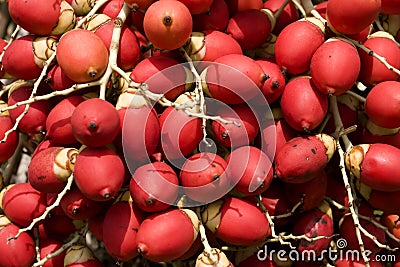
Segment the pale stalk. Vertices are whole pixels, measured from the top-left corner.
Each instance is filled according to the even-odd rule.
[[[299,11],[304,18],[308,17],[307,16],[306,12],[303,7],[301,3],[300,4],[300,0],[292,0],[293,3]]]
[[[371,217],[360,214],[358,214],[359,218],[367,221],[371,223],[378,228],[384,230],[387,236],[394,240],[395,241],[399,243],[400,243],[400,239],[393,235],[386,226],[383,226],[383,225],[372,218]],[[396,251],[399,248],[395,248]]]
[[[54,203],[47,207],[42,215],[34,219],[33,220],[29,226],[25,228],[21,228],[14,237],[9,238],[9,240],[13,239],[17,239],[23,232],[26,232],[32,230],[35,225],[39,222],[46,219],[49,214],[54,208],[58,207],[62,199],[70,189],[74,179],[73,178],[73,174],[71,174],[68,178],[66,184],[64,188],[57,196],[57,198]]]
[[[397,250],[397,248],[391,248],[390,246],[380,243],[378,239],[373,235],[366,230],[362,225],[359,225],[360,230],[362,234],[363,234],[370,239],[375,243],[377,247],[388,250],[389,251],[393,252]],[[360,214],[358,214],[358,217],[361,218]],[[372,220],[370,220],[368,221],[372,223]]]
[[[268,210],[262,202],[262,197],[263,196],[259,195],[257,197],[257,204],[261,209],[264,213],[268,221],[269,225],[271,229],[271,234],[273,238],[277,237],[275,230],[275,225],[272,218],[269,213]]]
[[[324,199],[325,200],[335,207],[340,210],[347,210],[348,212],[349,208],[343,205],[329,197],[325,196]]]
[[[296,210],[303,204],[303,199],[301,200],[295,205],[293,207],[291,211],[287,213],[278,215],[271,216],[272,219],[274,220],[278,219],[282,219],[290,217],[294,215]]]
[[[205,226],[204,225],[201,218],[201,212],[200,208],[197,208],[196,211],[199,221],[199,231],[201,239],[204,249],[203,253],[207,256],[215,267],[222,267],[218,259],[212,252],[212,248],[209,243],[207,238]]]
[[[96,2],[94,6],[89,12],[89,13],[84,16],[86,17],[84,17],[77,22],[74,28],[81,28],[87,21],[89,19],[106,3],[110,1],[111,0],[96,0]]]
[[[18,25],[17,25],[15,30],[14,31],[11,35],[10,39],[9,39],[7,44],[3,49],[0,55],[0,61],[1,63],[4,56],[4,54],[6,50],[16,38],[17,35],[21,29],[22,28]]]
[[[100,80],[100,91],[99,98],[105,100],[107,84],[114,69],[118,67],[117,64],[117,58],[119,50],[120,44],[120,39],[123,25],[127,18],[127,17],[131,10],[125,2],[122,8],[117,17],[114,21],[114,26],[110,45],[110,49],[109,60],[107,68],[104,74]]]
[[[8,159],[7,164],[4,170],[3,175],[4,182],[5,186],[9,185],[12,177],[12,175],[16,167],[19,163],[21,157],[21,153],[23,148],[25,139],[27,139],[26,135],[22,134],[24,133],[19,133],[19,142],[16,149],[15,150],[13,155]]]
[[[181,48],[180,50],[188,63],[191,71],[195,78],[195,93],[196,97],[195,100],[196,104],[199,104],[199,112],[200,114],[205,115],[205,98],[203,89],[202,84],[202,80],[199,74],[194,65],[192,60],[188,54],[187,53],[185,49]],[[210,145],[208,141],[206,140],[207,134],[206,125],[207,127],[207,120],[206,118],[202,118],[203,142],[206,143],[204,144]]]
[[[366,98],[363,97],[356,93],[352,91],[348,91],[345,93],[353,97],[358,100],[362,103],[366,103]]]
[[[29,99],[34,97],[36,96],[39,85],[45,76],[48,68],[51,63],[55,58],[56,57],[56,53],[55,52],[43,63],[43,68],[40,75],[34,83],[31,95],[30,95]],[[17,130],[19,123],[28,112],[30,105],[31,104],[26,104],[23,112],[17,117],[13,127],[9,130],[5,132],[4,137],[0,142],[0,143],[4,143],[7,139],[8,135],[16,130]]]
[[[74,237],[69,241],[61,246],[59,249],[47,255],[42,259],[33,264],[32,267],[38,267],[43,265],[50,259],[59,255],[69,248],[76,244],[87,232],[88,230],[88,224],[85,224],[85,225],[80,231],[75,233]]]
[[[274,14],[275,21],[276,20],[277,20],[283,11],[284,9],[292,0],[285,0],[279,8]]]

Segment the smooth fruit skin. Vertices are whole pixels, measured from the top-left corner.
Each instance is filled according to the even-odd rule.
[[[243,50],[250,50],[255,49],[263,44],[268,38],[271,32],[272,26],[268,16],[263,11],[257,10],[252,9],[239,12],[229,20],[226,32],[230,35],[236,40],[237,40]]]
[[[400,14],[400,1],[398,0],[381,0],[381,12],[387,14]]]
[[[81,96],[72,96],[68,97],[60,102],[55,106],[52,109],[47,117],[46,124],[46,135],[54,142],[58,144],[69,145],[74,144],[78,142],[73,133],[71,122],[71,117],[74,111],[78,105],[84,101],[84,98]]]
[[[78,83],[83,83],[98,80],[105,71],[107,67],[109,54],[107,49],[102,40],[94,33],[90,31],[81,29],[74,29],[66,33],[61,37],[57,46],[57,53],[56,57],[58,63],[67,76],[72,80]]]
[[[138,255],[136,240],[138,230],[144,218],[144,214],[131,202],[121,202],[121,201],[113,204],[107,211],[103,223],[103,242],[108,253],[117,260],[126,261],[132,259]]]
[[[256,245],[266,240],[267,237],[271,234],[271,230],[267,220],[263,212],[255,205],[248,201],[232,197],[228,197],[222,200],[219,200],[209,205],[202,215],[202,219],[208,229],[214,233],[216,237],[232,245],[247,246]]]
[[[237,105],[233,105],[230,107],[223,106],[216,114],[230,121],[233,121],[240,125],[240,126],[233,124],[224,124],[218,121],[212,121],[212,129],[214,133],[215,139],[218,143],[224,146],[229,147],[237,147],[247,145],[253,141],[256,137],[259,130],[259,122],[254,111],[246,104],[241,104]]]
[[[327,6],[327,18],[329,23],[333,28],[341,33],[346,34],[356,34],[360,32],[368,26],[373,23],[378,16],[381,6],[381,0],[357,0],[353,1],[329,0]]]
[[[71,87],[76,83],[72,80],[66,75],[58,64],[55,64],[54,66],[50,68],[50,70],[47,74],[45,79],[44,80],[45,82],[52,90],[57,91],[63,90]]]
[[[122,142],[124,155],[127,159],[128,166],[131,167],[129,164],[135,165],[140,163],[141,164],[149,161],[149,156],[155,152],[160,142],[160,123],[155,111],[150,108],[144,107],[139,108],[134,108],[122,109],[117,112],[121,115],[122,131]]]
[[[18,128],[21,131],[28,134],[36,134],[40,132],[45,130],[45,128],[47,117],[51,109],[51,102],[47,100],[41,100],[30,104],[28,111],[19,123]],[[13,105],[20,101],[23,101],[29,99],[33,88],[28,86],[23,86],[13,91],[9,97],[8,102],[9,106]],[[21,105],[14,109],[9,111],[10,117],[15,124],[16,120],[25,109],[25,105]]]
[[[288,82],[282,94],[281,101],[281,108],[283,117],[292,128],[298,131],[310,131],[316,128],[323,120],[328,111],[328,97],[319,91],[312,82],[310,77],[301,76],[295,78]]]
[[[374,86],[367,96],[365,110],[368,117],[372,121],[379,126],[386,128],[396,128],[400,127],[400,82],[396,81],[384,81]]]
[[[260,10],[263,6],[263,1],[261,0],[227,0],[225,1],[228,6],[230,14],[231,17],[238,13],[238,12],[247,10],[252,9]]]
[[[146,212],[156,212],[167,209],[170,205],[169,203],[174,203],[178,195],[178,189],[179,181],[177,176],[173,169],[167,164],[163,162],[156,162],[143,165],[134,171],[129,187],[131,196],[136,206]],[[167,191],[160,179],[162,179],[176,186],[174,187],[170,187]],[[168,204],[164,201],[168,199]]]
[[[267,78],[261,67],[252,59],[244,55],[236,54],[231,54],[220,57],[213,62],[217,63],[219,64],[212,64],[202,72],[202,76],[204,79],[206,90],[210,96],[227,104],[239,104],[249,100],[257,96],[261,92],[259,90]]]
[[[40,239],[39,242],[40,254],[40,258],[42,259],[46,257],[49,254],[53,253],[62,247],[63,243],[60,242],[56,240],[48,239]],[[49,259],[43,266],[44,267],[58,267],[63,266],[64,262],[64,258],[66,253],[65,251],[58,255]]]
[[[387,227],[389,232],[395,236],[396,238],[400,238],[400,224],[398,223],[399,215],[395,214],[385,213],[383,213],[380,219],[381,224],[386,227]],[[389,238],[388,241],[395,246],[397,246],[400,244],[397,242]]]
[[[116,137],[120,130],[120,118],[117,111],[113,105],[107,101],[97,98],[92,98],[81,103],[76,107],[71,116],[71,123],[73,134],[78,141],[87,146],[94,147],[99,147],[104,146],[112,142]]]
[[[124,0],[124,1],[130,8],[143,11],[147,10],[148,7],[156,1],[154,0]]]
[[[44,1],[38,0],[8,0],[8,8],[10,15],[14,22],[29,32],[33,34],[40,35],[50,35],[53,29],[56,25],[60,14],[60,8],[61,0],[48,0]]]
[[[318,26],[306,21],[296,21],[285,27],[278,36],[275,45],[275,56],[277,64],[287,72],[294,75],[306,72],[309,68],[313,54],[317,49],[325,40],[324,34]]]
[[[294,22],[299,19],[299,15],[298,11],[293,3],[294,2],[289,2],[284,8],[282,12],[277,19],[275,23],[275,25],[272,31],[273,33],[277,35],[289,24]],[[275,13],[277,12],[284,2],[283,0],[269,0],[265,2],[264,3],[262,8],[267,9]]]
[[[328,162],[327,150],[323,143],[319,139],[314,136],[302,136],[300,137],[296,137],[287,142],[278,152],[275,158],[275,173],[277,177],[285,182],[292,183],[301,183],[309,181],[318,176]]]
[[[45,194],[34,189],[30,184],[26,182],[26,183],[15,184],[5,192],[2,200],[2,207],[5,214],[12,222],[18,225],[26,227],[31,223],[33,219],[39,217],[45,210],[47,205],[46,200],[46,194]]]
[[[201,119],[193,117],[189,117],[183,110],[177,110],[172,107],[168,107],[160,116],[161,136],[161,147],[166,158],[170,160],[183,159],[183,157],[188,155],[194,151],[194,150],[199,144],[203,136]]]
[[[0,143],[0,163],[2,163],[8,160],[14,153],[18,145],[19,140],[19,136],[17,132],[15,131],[8,135],[7,139],[4,143]],[[10,117],[8,116],[0,116],[0,139],[1,141],[4,137],[6,132],[12,128],[13,124]]]
[[[186,194],[192,199],[199,202],[206,202],[210,199],[216,199],[215,196],[224,195],[229,191],[230,176],[225,171],[227,167],[227,162],[221,157],[215,154],[207,152],[200,152],[202,153],[197,153],[187,159],[181,168],[180,177],[181,185],[188,188],[184,189]],[[202,186],[208,186],[203,188]]]
[[[216,30],[221,31],[225,30],[229,20],[229,11],[227,6],[224,0],[214,0],[208,12],[204,14],[193,15],[193,31]]]
[[[9,224],[0,230],[0,267],[27,267],[31,266],[34,262],[36,254],[35,251],[35,243],[31,236],[27,232],[23,232],[17,239],[8,239],[16,235],[20,228],[13,224]]]
[[[215,0],[178,0],[181,2],[186,5],[192,15],[205,13],[209,11],[214,1]]]
[[[174,0],[164,0],[162,1],[157,1],[150,6],[147,10],[144,17],[143,25],[145,33],[150,42],[152,42],[154,46],[160,49],[173,50],[183,46],[190,36],[192,29],[192,18],[189,9],[181,2]]]
[[[197,233],[188,215],[183,210],[175,209],[168,209],[168,210],[153,214],[147,217],[140,225],[136,238],[137,248],[143,257],[149,260],[157,262],[168,261],[174,260],[182,256],[185,252],[189,250],[197,236]]]
[[[242,50],[238,42],[234,38],[227,34],[220,31],[214,30],[208,30],[201,32],[193,32],[191,36],[190,41],[185,47],[185,49],[189,56],[195,61],[214,61],[220,57],[231,54],[242,54]],[[219,49],[220,47],[224,47],[224,49]]]
[[[400,191],[400,183],[398,179],[399,175],[400,175],[398,165],[399,165],[398,161],[400,158],[400,149],[387,144],[375,143],[376,144],[354,146],[346,155],[346,166],[356,177],[362,183],[370,187],[375,190],[383,191],[387,192]]]
[[[375,58],[369,55],[365,51],[360,51],[359,53],[361,61],[361,68],[360,72],[359,79],[363,84],[370,87],[378,83],[385,81],[394,80],[398,79],[399,75],[394,72],[390,70]],[[400,68],[400,49],[394,41],[388,38],[382,37],[373,37],[365,41],[364,45],[375,53],[385,58],[389,64],[396,68]]]
[[[125,167],[120,157],[110,149],[106,147],[90,148],[86,148],[78,154],[74,168],[74,178],[75,182],[84,195],[90,199],[97,201],[107,201],[114,197],[119,191],[123,183],[125,175]]]
[[[359,74],[361,65],[359,55],[357,49],[351,44],[346,41],[338,39],[329,39],[317,49],[312,57],[310,67],[310,76],[312,77],[312,81],[315,85],[322,93],[327,94],[340,95],[346,92],[353,86],[357,79]]]
[[[228,156],[226,160],[228,164],[228,168],[227,171],[235,184],[237,180],[237,183],[235,187],[238,191],[247,195],[257,195],[267,190],[272,182],[273,172],[272,163],[266,154],[256,147],[250,146],[242,146],[232,151]]]
[[[16,78],[21,79],[28,80],[37,78],[40,74],[42,69],[36,64],[34,60],[33,43],[35,36],[31,35],[27,35],[22,37],[18,38],[11,43],[4,53],[4,56],[2,60],[3,67],[6,73]],[[15,64],[16,61],[19,64]]]

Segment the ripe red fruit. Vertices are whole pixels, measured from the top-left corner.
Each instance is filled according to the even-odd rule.
[[[35,250],[35,243],[31,236],[27,232],[23,232],[17,239],[12,239],[8,240],[16,235],[20,228],[13,224],[9,224],[0,229],[0,266],[27,267],[31,266],[33,264],[36,255]]]
[[[185,190],[186,195],[192,199],[199,202],[209,202],[217,199],[228,193],[230,190],[229,184],[230,180],[229,174],[225,172],[227,165],[226,161],[221,157],[215,154],[207,152],[203,152],[195,154],[187,159],[181,168],[180,179],[182,186],[186,187]]]
[[[302,77],[297,77],[288,82],[283,92],[280,104],[283,117],[291,127],[298,131],[310,131],[316,128],[324,119],[328,111],[328,97],[319,91],[312,82],[311,78],[307,76],[300,76]]]
[[[146,218],[141,224],[137,233],[136,240],[138,250],[143,257],[152,261],[159,262],[174,260],[184,255],[186,251],[188,251],[197,237],[198,233],[196,218],[197,218],[193,211],[189,210],[175,209],[168,209],[168,210],[153,214]]]
[[[265,215],[258,207],[247,201],[238,198],[228,197],[226,198],[215,202],[208,205],[206,210],[202,214],[202,220],[209,230],[213,232],[217,238],[233,245],[244,246],[256,245],[266,240],[267,237],[272,233],[267,219]]]
[[[381,0],[381,12],[387,14],[400,14],[400,1],[398,0]]]
[[[113,105],[107,101],[97,98],[92,98],[80,103],[73,112],[71,118],[71,123],[73,134],[78,141],[87,146],[94,147],[99,147],[104,146],[112,142],[120,131],[120,118],[117,111]]]
[[[14,223],[18,225],[26,227],[36,218],[40,216],[45,210],[47,205],[46,200],[46,194],[38,191],[33,188],[29,183],[20,183],[18,184],[13,184],[4,194],[1,200],[0,199],[2,208],[6,216]]]
[[[376,144],[363,144],[355,146],[347,153],[345,159],[347,167],[354,175],[361,182],[375,190],[385,191],[387,192],[400,191],[400,181],[396,178],[400,176],[397,159],[400,159],[400,149],[386,144],[374,143]]]
[[[242,54],[242,50],[238,42],[233,38],[231,36],[220,31],[212,30],[208,30],[203,32],[193,32],[190,39],[185,48],[186,51],[191,58],[195,61],[214,61],[218,58],[226,55],[233,54]],[[224,47],[224,49],[219,49],[220,47]]]
[[[240,267],[246,267],[250,266],[255,267],[277,267],[276,263],[266,255],[265,257],[267,258],[263,259],[260,259],[258,258],[257,253],[253,255],[240,262],[241,263],[237,266]]]
[[[293,22],[294,22],[299,19],[299,13],[296,7],[293,3],[294,2],[289,2],[284,8],[282,12],[276,20],[275,25],[272,31],[273,33],[277,35],[288,25]],[[265,2],[264,3],[262,8],[267,9],[275,13],[277,12],[284,2],[284,0],[269,0]]]
[[[259,59],[255,61],[260,65],[264,72],[268,77],[261,88],[261,90],[268,103],[271,104],[278,100],[282,94],[286,84],[285,78],[281,70],[278,65],[274,62],[270,61],[266,59]]]
[[[400,203],[400,191],[394,191],[388,192],[376,190],[369,187],[364,184],[359,182],[357,185],[357,189],[361,196],[374,208],[378,210],[382,210],[383,212],[390,213],[400,214],[400,211],[398,203]]]
[[[263,1],[261,0],[225,0],[228,6],[231,17],[235,15],[237,13],[241,11],[249,10],[250,9],[254,9],[258,10],[262,9],[263,5]]]
[[[310,67],[310,76],[312,77],[312,81],[315,85],[322,93],[329,94],[340,95],[346,92],[353,86],[357,79],[360,71],[360,58],[357,50],[352,44],[340,39],[332,38],[328,40],[317,49],[312,57]]]
[[[45,130],[46,120],[49,113],[51,109],[51,105],[50,101],[46,100],[41,100],[30,104],[28,111],[19,123],[18,128],[22,132],[30,134],[36,134],[40,132]],[[33,87],[23,86],[11,92],[8,101],[9,106],[13,105],[20,101],[29,100]],[[15,109],[9,111],[10,117],[15,124],[16,120],[25,109],[25,105],[21,105]]]
[[[140,56],[140,50],[138,41],[136,36],[133,31],[124,24],[121,30],[119,49],[117,57],[117,63],[120,68],[126,71],[130,70],[139,62]],[[114,27],[115,19],[107,18],[107,21],[98,26],[94,29],[88,28],[91,30],[98,36],[100,37],[109,51],[111,43],[112,35]]]
[[[99,202],[88,199],[78,188],[74,186],[61,200],[60,205],[65,214],[70,218],[76,220],[85,220],[95,216],[101,212],[101,210],[105,208],[104,202]]]
[[[380,82],[392,80],[397,80],[399,76],[394,72],[390,70],[375,58],[369,55],[365,52],[362,49],[359,53],[361,61],[361,68],[359,78],[359,80],[367,86],[372,86]],[[364,42],[364,46],[370,49],[375,53],[385,58],[389,64],[396,68],[400,68],[400,49],[395,42],[391,39],[384,37],[373,37]]]
[[[236,183],[235,188],[240,192],[247,195],[257,195],[267,190],[272,182],[273,172],[272,163],[266,154],[256,147],[250,146],[242,146],[232,151],[228,156],[226,160],[228,164],[228,168],[227,171],[231,177],[231,180]]]
[[[320,134],[322,135],[296,137],[287,142],[277,153],[275,159],[275,175],[285,182],[296,183],[301,183],[309,181],[316,177],[325,167],[332,156],[336,149],[336,144],[334,138],[325,134]]]
[[[156,1],[157,0],[124,0],[124,1],[130,8],[143,11],[147,10],[148,7]]]
[[[30,163],[28,169],[28,180],[32,187],[39,191],[47,193],[58,193],[65,187],[68,177],[72,174],[75,158],[78,153],[78,150],[73,148],[50,147],[35,154]]]
[[[66,98],[60,102],[52,109],[47,117],[46,124],[46,135],[54,142],[58,144],[68,145],[77,143],[78,142],[73,133],[71,122],[71,117],[73,113],[77,106],[85,100],[82,96],[72,96]]]
[[[117,112],[121,115],[122,131],[122,143],[124,151],[124,155],[126,158],[129,167],[134,167],[129,165],[131,163],[135,165],[140,162],[141,163],[149,161],[149,156],[155,152],[158,146],[160,138],[160,124],[156,112],[150,108],[144,107],[140,108],[134,108],[122,109]]]
[[[192,19],[190,11],[184,4],[179,1],[173,0],[165,0],[161,1],[157,1],[148,8],[145,14],[143,24],[145,33],[150,42],[156,47],[160,49],[173,50],[183,46],[190,36],[192,29]]]
[[[167,209],[170,205],[170,203],[174,203],[178,195],[178,191],[179,181],[177,176],[173,169],[166,163],[162,162],[156,162],[152,163],[149,163],[137,168],[132,177],[129,188],[131,196],[135,206],[146,212],[156,212]]]
[[[160,115],[161,137],[161,147],[166,158],[170,161],[184,159],[184,156],[191,154],[199,144],[203,137],[202,126],[202,120],[194,117],[190,117],[182,110],[177,110],[173,107],[169,107]]]
[[[368,118],[376,124],[381,127],[388,128],[396,128],[400,127],[400,96],[399,92],[400,88],[400,82],[394,81],[384,81],[374,86],[367,96],[365,110]]]
[[[17,132],[13,131],[8,135],[7,139],[4,143],[0,143],[0,163],[2,163],[8,160],[14,153],[18,145],[19,140],[19,136]],[[5,135],[6,132],[13,128],[13,124],[11,118],[8,116],[1,116],[0,114],[0,140],[4,139]]]
[[[387,227],[389,232],[395,236],[396,238],[400,238],[400,224],[398,223],[399,217],[397,214],[383,213],[380,219],[381,224],[386,227]],[[387,240],[395,246],[397,246],[400,244],[394,240],[390,239]]]
[[[106,249],[109,254],[118,260],[127,261],[137,256],[140,253],[137,251],[136,240],[138,229],[144,218],[144,214],[131,202],[122,202],[120,201],[115,203],[108,209],[103,222],[103,241]]]
[[[236,14],[229,20],[226,32],[234,38],[240,45],[243,50],[250,50],[255,49],[263,44],[268,38],[271,32],[272,27],[270,19],[263,11],[251,9],[239,12]]]
[[[99,201],[107,201],[114,197],[119,191],[123,183],[125,175],[125,167],[120,157],[110,149],[106,147],[101,147],[93,148],[87,147],[78,154],[74,168],[74,180],[76,184],[85,196],[92,200]]]
[[[238,147],[243,145],[247,145],[255,139],[259,130],[259,122],[256,116],[254,111],[246,104],[240,104],[230,107],[224,106],[217,111],[216,114],[229,121],[235,122],[238,124],[225,124],[221,122],[217,121],[212,121],[212,129],[214,133],[215,139],[218,143],[227,147]]]
[[[325,38],[323,31],[316,25],[310,22],[301,20],[292,23],[285,27],[278,36],[275,45],[275,56],[277,64],[287,72],[294,75],[306,72],[309,68],[312,56],[320,45],[324,42]]]
[[[210,9],[211,5],[212,5],[214,0],[178,0],[181,2],[186,5],[192,15],[204,13],[207,13]]]
[[[214,0],[208,12],[203,14],[194,15],[192,16],[193,20],[193,31],[216,30],[221,31],[225,30],[228,23],[229,17],[229,11],[225,1],[223,0]]]
[[[182,65],[177,65],[180,63],[168,56],[154,56],[140,61],[132,71],[130,75],[132,80],[138,83],[146,82],[148,84],[148,88],[151,92],[159,94],[164,94],[167,99],[172,100],[176,99],[181,94],[185,91],[186,74]]]
[[[213,62],[218,64],[212,64],[205,69],[202,74],[206,83],[204,90],[212,97],[227,104],[239,104],[249,100],[255,97],[260,93],[260,89],[268,77],[266,75],[260,66],[251,58],[240,54],[231,54],[220,57]]]
[[[78,83],[83,83],[98,80],[105,71],[108,63],[108,51],[102,40],[94,33],[88,30],[78,29],[74,29],[64,34],[60,39],[57,46],[57,61],[64,72],[70,79]]]
[[[381,5],[381,0],[357,0],[349,2],[347,0],[346,2],[339,0],[329,0],[327,7],[327,18],[330,25],[336,30],[341,33],[346,34],[356,34],[360,32],[368,26],[373,23],[378,16],[380,11]]]
[[[50,239],[40,239],[39,242],[40,255],[40,259],[44,258],[48,255],[55,252],[56,251],[61,248],[63,244],[59,241]],[[45,264],[43,264],[43,267],[54,267],[63,266],[64,262],[64,258],[66,253],[64,250],[63,252],[56,256],[52,257],[51,258],[47,260]]]
[[[72,87],[75,83],[74,81],[69,78],[68,77],[61,68],[58,64],[55,64],[50,70],[47,74],[47,75],[44,81],[46,82],[46,83],[52,90],[57,91],[63,90]]]

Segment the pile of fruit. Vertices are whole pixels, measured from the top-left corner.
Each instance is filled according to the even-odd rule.
[[[0,41],[0,190],[0,267],[57,266],[159,266],[189,267],[342,266],[400,266],[400,168],[400,0],[265,0],[7,0],[9,15],[17,27],[11,37]],[[23,168],[22,155],[29,158],[25,180],[15,180],[16,169]]]

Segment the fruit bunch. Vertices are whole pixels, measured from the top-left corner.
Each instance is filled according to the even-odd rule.
[[[400,158],[400,0],[330,0],[326,1],[292,0],[7,0],[8,13],[16,28],[8,38],[0,39],[0,80],[0,267],[55,266],[182,266],[186,267],[309,266],[381,266],[386,261],[392,266],[400,266],[400,254],[396,251],[400,245],[400,173],[397,162]],[[21,169],[26,171],[26,176],[15,175]]]

